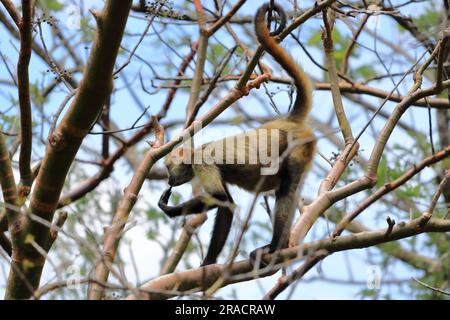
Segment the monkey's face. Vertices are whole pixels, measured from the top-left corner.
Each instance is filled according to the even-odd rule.
[[[186,151],[182,148],[178,148],[170,153],[166,159],[165,164],[167,168],[169,176],[169,180],[168,182],[170,186],[178,186],[190,181],[194,175],[190,162],[186,161]]]

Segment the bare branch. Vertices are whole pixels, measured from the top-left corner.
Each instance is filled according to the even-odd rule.
[[[21,203],[27,197],[31,189],[32,177],[31,169],[32,135],[32,118],[29,85],[29,73],[28,68],[31,57],[32,25],[33,9],[31,0],[22,0],[22,18],[19,23],[20,43],[19,59],[17,65],[18,86],[19,96],[21,131],[21,144],[19,160],[20,180],[19,195]]]
[[[363,232],[358,234],[313,242],[275,252],[277,258],[277,262],[283,263],[289,263],[289,259],[297,259],[321,251],[329,254],[340,251],[370,247],[375,245],[409,237],[425,232],[446,232],[450,231],[450,221],[439,219],[431,219],[424,229],[417,228],[420,218],[406,223],[403,222],[396,225],[389,236],[385,238],[385,229],[374,231]],[[199,291],[201,288],[211,286],[218,278],[222,276],[228,265],[213,264],[205,267],[165,275],[149,281],[140,287],[140,289],[156,291],[163,289],[167,291],[174,290],[185,292]],[[224,286],[237,282],[254,279],[255,275],[253,271],[253,267],[249,261],[240,261],[233,264],[226,282],[223,283]],[[175,296],[165,293],[154,293],[152,294],[142,294],[138,297],[133,295],[128,296],[127,299],[131,300],[136,299],[149,299],[154,300],[165,299]],[[272,274],[271,271],[263,274],[258,273],[256,277],[264,277]],[[271,254],[265,254],[263,257],[265,261],[271,261]],[[294,280],[285,282],[290,284]]]

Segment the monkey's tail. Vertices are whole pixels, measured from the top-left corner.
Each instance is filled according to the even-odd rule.
[[[282,22],[280,28],[271,34],[266,23],[266,14],[269,9],[269,5],[267,2],[257,10],[255,17],[255,30],[257,38],[260,43],[264,48],[286,71],[293,79],[297,90],[296,98],[292,109],[288,116],[289,119],[298,122],[304,121],[311,108],[312,100],[312,92],[311,85],[307,76],[300,67],[293,59],[277,42],[272,36],[280,33],[284,27],[284,23],[286,20],[286,16],[284,11],[279,5],[275,4],[274,7],[275,11],[279,14]]]

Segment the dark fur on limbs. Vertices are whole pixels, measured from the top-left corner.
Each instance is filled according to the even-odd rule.
[[[206,202],[207,202],[204,196],[198,196],[190,200],[180,204],[173,206],[168,206],[168,201],[170,197],[172,188],[170,186],[162,195],[158,203],[159,208],[167,215],[172,218],[184,215],[194,214],[201,213],[210,209],[217,207],[217,205],[213,204],[207,205]]]
[[[216,194],[212,197],[222,204],[211,203],[211,200],[204,196],[197,196],[190,200],[175,206],[170,206],[167,204],[171,194],[171,186],[162,195],[158,203],[161,210],[171,218],[183,215],[193,214],[197,214],[211,209],[218,208],[213,228],[211,241],[206,255],[201,265],[204,266],[211,264],[216,263],[217,258],[223,248],[231,228],[233,213],[230,207],[234,204],[230,194],[226,188],[225,189],[226,194]]]
[[[260,258],[262,254],[268,253],[272,253],[280,249],[288,247],[288,237],[296,207],[297,199],[297,188],[303,173],[301,168],[305,167],[293,155],[289,155],[283,163],[281,168],[282,172],[281,179],[281,183],[275,193],[276,200],[275,213],[274,215],[275,219],[273,229],[273,235],[270,244],[264,246],[254,250],[250,254],[250,260],[254,266]],[[268,265],[264,261],[260,261],[260,267],[265,267]]]

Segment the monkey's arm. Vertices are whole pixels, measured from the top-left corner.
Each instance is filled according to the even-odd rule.
[[[210,209],[216,208],[218,205],[211,201],[211,197],[205,196],[197,196],[190,200],[174,206],[170,206],[167,204],[171,194],[171,188],[168,188],[162,195],[158,203],[159,208],[167,215],[170,217],[175,217],[183,215],[194,214],[201,213]]]

